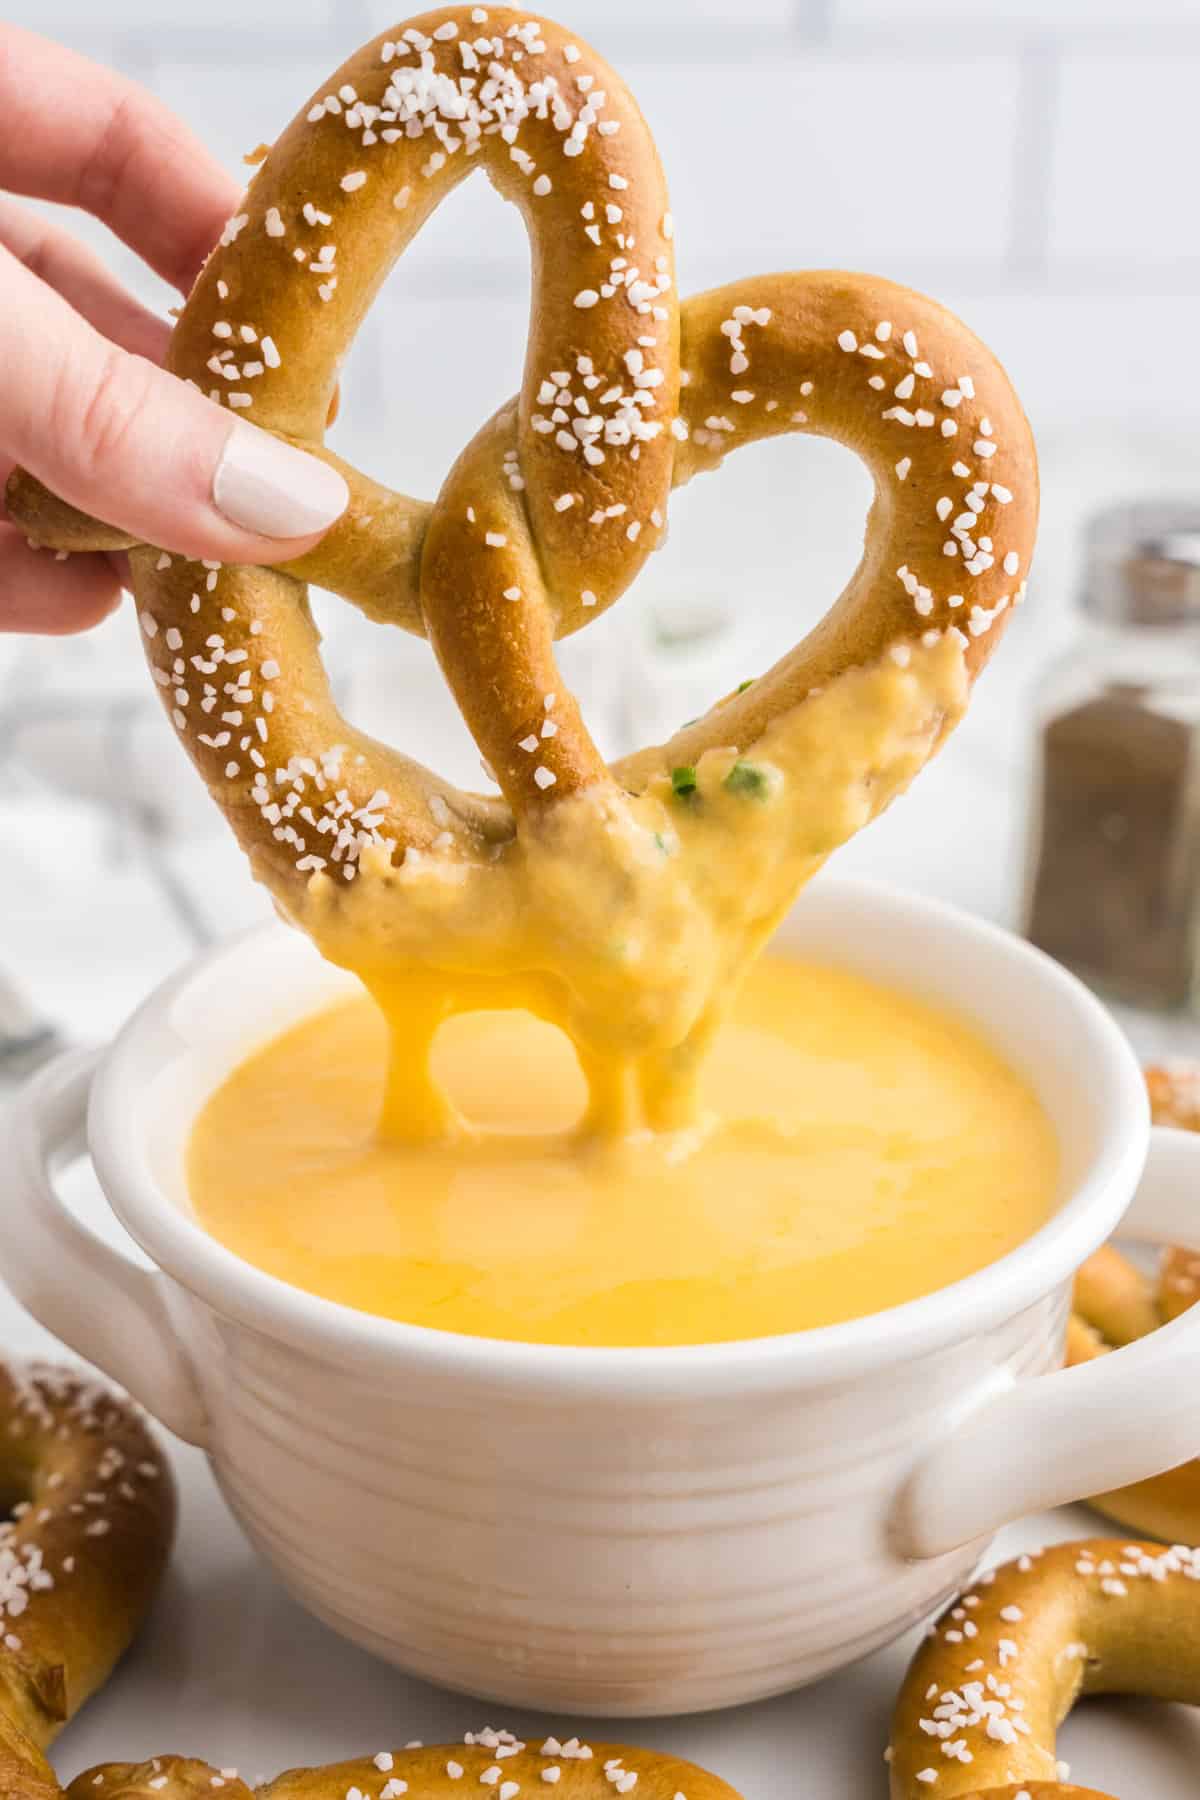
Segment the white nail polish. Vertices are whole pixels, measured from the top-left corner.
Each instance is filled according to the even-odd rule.
[[[349,489],[337,470],[243,420],[233,424],[213,476],[212,493],[214,504],[224,517],[239,527],[267,537],[282,539],[305,536],[328,528],[343,513],[349,501]]]

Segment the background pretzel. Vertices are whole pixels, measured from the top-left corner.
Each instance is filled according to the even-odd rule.
[[[489,1729],[468,1735],[464,1743],[403,1748],[351,1761],[289,1771],[252,1790],[230,1770],[222,1772],[205,1763],[168,1755],[139,1765],[113,1764],[84,1772],[66,1790],[70,1800],[210,1800],[217,1785],[223,1789],[220,1800],[397,1800],[407,1792],[413,1800],[445,1800],[490,1788],[505,1800],[551,1792],[565,1800],[607,1800],[636,1790],[639,1800],[741,1800],[733,1788],[698,1766],[666,1755],[615,1745],[549,1738],[528,1746],[510,1732]]]
[[[1078,1698],[1097,1693],[1127,1693],[1200,1704],[1200,1554],[1188,1549],[1114,1539],[1060,1545],[1019,1559],[983,1577],[944,1614],[917,1652],[904,1681],[894,1712],[889,1756],[892,1800],[1017,1800],[1025,1792],[1034,1800],[1088,1800],[1094,1791],[1071,1787],[1054,1751],[1057,1729]]]
[[[1200,1257],[1181,1247],[1166,1252],[1156,1280],[1151,1280],[1114,1246],[1106,1245],[1087,1260],[1076,1276],[1067,1347],[1069,1364],[1088,1361],[1136,1340],[1182,1313],[1200,1298]],[[1089,1504],[1118,1522],[1171,1543],[1200,1544],[1200,1460],[1194,1460],[1154,1478],[1092,1499]],[[1149,1068],[1146,1077],[1154,1123],[1195,1131],[1200,1129],[1200,1072],[1192,1063]]]
[[[0,1795],[5,1800],[54,1800],[61,1790],[42,1752],[90,1696],[100,1688],[131,1641],[156,1591],[173,1535],[176,1507],[174,1486],[167,1465],[132,1405],[80,1374],[58,1368],[21,1369],[0,1364],[0,1476],[12,1515],[0,1528]]]

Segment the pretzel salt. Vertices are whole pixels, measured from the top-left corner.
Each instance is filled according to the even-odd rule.
[[[1024,590],[1037,517],[1037,470],[1028,426],[1005,374],[975,336],[936,303],[882,280],[837,272],[761,276],[677,303],[666,187],[651,136],[627,88],[594,52],[560,27],[508,8],[455,6],[428,13],[363,48],[312,98],[267,156],[181,314],[168,365],[243,417],[335,462],[321,440],[339,365],[387,269],[454,185],[478,163],[526,218],[534,254],[533,303],[523,386],[463,450],[432,506],[392,492],[339,462],[352,494],[349,510],[314,551],[289,568],[209,567],[133,545],[132,574],[152,668],[180,737],[280,905],[330,944],[364,868],[387,896],[394,935],[379,954],[453,962],[456,925],[443,900],[457,881],[492,922],[488,960],[519,966],[530,916],[557,917],[547,886],[585,832],[606,879],[558,977],[599,990],[584,1005],[598,1029],[614,1016],[612,966],[579,973],[581,951],[600,934],[612,894],[633,891],[655,947],[704,929],[655,889],[654,856],[676,855],[695,896],[744,844],[751,808],[721,805],[724,787],[766,803],[779,826],[747,884],[743,937],[778,917],[811,867],[899,792],[943,739]],[[664,536],[670,491],[742,445],[791,431],[833,437],[862,456],[876,483],[862,563],[827,617],[775,667],[661,745],[606,768],[554,661],[553,643],[611,606]],[[317,580],[379,619],[428,636],[503,798],[470,796],[351,728],[334,710],[308,613],[304,581]],[[130,540],[71,511],[19,472],[10,483],[8,510],[42,544],[69,549],[128,546]],[[863,742],[857,760],[821,766],[843,679],[859,683],[862,713],[895,722]],[[668,979],[629,1029],[668,1049],[695,1026],[704,996],[680,1008]],[[440,882],[436,942],[420,886]]]
[[[889,1755],[892,1800],[1089,1800],[1093,1791],[1073,1787],[1054,1750],[1057,1728],[1080,1696],[1121,1693],[1200,1704],[1200,1551],[1117,1539],[1068,1543],[1025,1556],[981,1577],[933,1626],[910,1666],[894,1710]]]

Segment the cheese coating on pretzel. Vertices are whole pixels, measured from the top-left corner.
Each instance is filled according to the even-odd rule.
[[[486,1728],[458,1744],[406,1747],[351,1761],[292,1770],[252,1790],[231,1770],[219,1771],[204,1763],[168,1755],[139,1765],[109,1764],[80,1775],[67,1791],[68,1800],[209,1800],[217,1787],[221,1800],[401,1800],[444,1800],[490,1788],[498,1800],[550,1792],[564,1800],[608,1800],[635,1792],[640,1800],[741,1800],[731,1787],[700,1767],[666,1755],[622,1746],[550,1738],[528,1745],[510,1732]]]
[[[1091,1793],[1070,1787],[1068,1773],[1054,1755],[1057,1729],[1078,1698],[1101,1693],[1122,1693],[1200,1704],[1200,1554],[1190,1549],[1114,1539],[1063,1544],[1017,1560],[983,1576],[934,1626],[910,1666],[895,1707],[889,1754],[892,1800],[1018,1800],[1021,1793],[1052,1800]]]
[[[53,1800],[61,1791],[42,1753],[90,1696],[101,1687],[130,1643],[159,1584],[175,1525],[175,1491],[167,1466],[132,1405],[79,1373],[61,1368],[0,1364],[0,1479],[12,1504],[11,1516],[0,1528],[0,1795],[17,1800]]]

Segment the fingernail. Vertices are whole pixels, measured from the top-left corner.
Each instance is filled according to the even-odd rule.
[[[240,419],[231,428],[212,480],[212,496],[217,509],[236,526],[264,536],[283,539],[306,536],[327,529],[347,509],[350,492],[342,476],[333,467]]]

